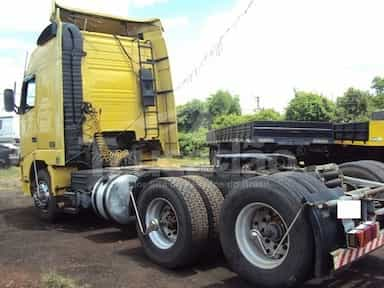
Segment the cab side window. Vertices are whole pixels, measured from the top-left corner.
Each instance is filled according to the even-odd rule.
[[[26,112],[31,109],[35,106],[36,96],[36,81],[34,77],[27,80],[23,83],[22,99],[22,103],[23,112]]]

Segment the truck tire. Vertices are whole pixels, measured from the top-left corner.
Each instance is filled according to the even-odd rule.
[[[349,162],[339,165],[340,169],[345,176],[360,178],[373,181],[384,182],[384,164],[376,161],[368,160],[363,160],[361,161]]]
[[[302,206],[299,195],[294,191],[302,191],[306,188],[294,182],[287,186],[281,182],[269,177],[259,177],[244,181],[237,190],[230,193],[225,200],[222,209],[220,221],[220,239],[224,253],[232,269],[242,277],[256,286],[267,287],[286,287],[291,286],[295,287],[306,281],[313,271],[314,259],[314,242],[312,230],[308,219],[304,213],[300,214],[287,239],[283,243],[282,248],[277,251],[278,258],[275,259],[265,254],[256,236],[255,230],[260,232],[260,236],[265,246],[266,253],[272,253],[291,223]],[[292,188],[297,189],[292,192]]]
[[[280,177],[282,176],[290,179],[305,187],[308,192],[308,193],[313,194],[320,192],[320,190],[326,188],[320,180],[309,174],[300,172],[294,172],[288,171],[290,172],[283,172],[270,176],[273,178],[277,176]]]
[[[275,150],[273,153],[285,155],[295,157],[296,159],[296,155],[291,151],[287,149],[277,149],[279,150]]]
[[[370,168],[371,171],[375,171],[376,176],[379,182],[384,182],[384,163],[378,161],[370,160],[362,160],[357,162],[361,163],[359,164],[367,167],[371,167]]]
[[[379,169],[383,170],[384,172],[384,163],[379,161],[371,160],[362,160],[358,162],[363,162],[376,167]]]
[[[290,182],[294,181],[304,187],[312,201],[327,201],[336,199],[343,195],[344,193],[341,185],[337,187],[329,188],[324,182],[317,178],[314,174],[310,173],[296,172],[288,171],[290,172],[283,172],[275,174],[270,177],[275,178],[281,178],[279,179],[274,179],[277,181],[285,181],[284,185],[292,185]]]
[[[183,178],[190,182],[200,194],[200,195],[204,202],[207,212],[209,229],[208,234],[208,239],[214,246],[219,238],[219,226],[220,212],[224,199],[223,194],[216,185],[206,178],[201,176],[185,176],[181,178]]]
[[[147,256],[156,263],[168,268],[176,268],[188,266],[196,261],[204,247],[208,238],[209,226],[207,212],[203,199],[191,183],[184,179],[175,177],[166,177],[156,179],[150,182],[140,194],[138,205],[139,213],[144,224],[147,228],[153,218],[157,218],[160,223],[160,229],[152,232],[147,236],[143,235],[137,224],[138,235]]]
[[[32,195],[34,199],[34,203],[37,210],[38,216],[43,220],[52,223],[56,220],[61,213],[57,206],[56,199],[52,191],[51,182],[49,172],[45,169],[40,169],[37,174],[40,192],[40,198],[36,193],[36,184],[32,185],[33,189]],[[32,183],[34,183],[34,179],[32,179]]]

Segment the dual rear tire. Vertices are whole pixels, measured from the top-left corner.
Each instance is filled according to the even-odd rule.
[[[147,235],[138,232],[143,248],[150,259],[163,266],[170,268],[184,267],[193,264],[201,256],[206,258],[213,246],[219,248],[218,237],[223,251],[231,269],[243,278],[258,287],[296,287],[313,276],[315,261],[315,241],[310,219],[304,207],[303,199],[336,199],[339,195],[335,189],[329,189],[319,180],[309,173],[279,173],[272,176],[258,177],[246,179],[223,199],[221,192],[213,183],[203,177],[195,176],[159,178],[152,181],[141,191],[138,203],[139,212],[146,227],[156,218],[160,227]]]
[[[138,202],[138,209],[145,227],[148,227],[153,219],[157,219],[159,224],[158,229],[146,235],[141,234],[139,224],[138,227],[138,235],[144,249],[149,258],[160,265],[170,268],[176,268],[188,266],[197,261],[197,259],[213,245],[219,246],[218,241],[218,223],[220,208],[224,199],[220,191],[215,185],[205,178],[197,176],[187,176],[182,178],[176,177],[168,177],[155,179],[148,184],[141,193]]]

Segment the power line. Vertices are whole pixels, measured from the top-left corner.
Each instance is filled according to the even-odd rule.
[[[237,26],[244,16],[246,16],[256,1],[254,0],[250,0],[247,6],[243,12],[237,16],[235,20],[225,31],[218,39],[218,40],[204,56],[200,62],[188,75],[183,81],[181,81],[175,90],[179,90],[186,85],[191,83],[194,79],[198,77],[202,68],[206,65],[209,59],[216,56],[216,57],[221,56],[223,49],[223,44],[224,40],[231,31]]]

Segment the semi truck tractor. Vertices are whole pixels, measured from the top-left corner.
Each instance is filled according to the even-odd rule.
[[[24,193],[32,197],[37,213],[45,220],[53,221],[65,212],[81,217],[82,210],[93,210],[97,216],[124,227],[133,219],[143,248],[147,256],[155,262],[167,268],[176,268],[188,266],[205,257],[213,257],[222,249],[231,269],[256,286],[277,287],[296,286],[311,278],[327,275],[370,253],[384,245],[383,205],[384,181],[384,164],[368,161],[300,167],[293,156],[278,154],[243,153],[227,155],[216,154],[215,166],[199,167],[162,167],[156,165],[156,160],[163,155],[179,155],[174,95],[169,62],[160,19],[135,20],[79,10],[54,3],[50,25],[41,33],[26,70],[19,104],[15,103],[14,91],[10,89],[3,91],[5,108],[20,115],[21,181]],[[338,213],[339,208],[352,203],[360,209],[348,218]],[[244,167],[244,161],[252,160],[252,166]]]

